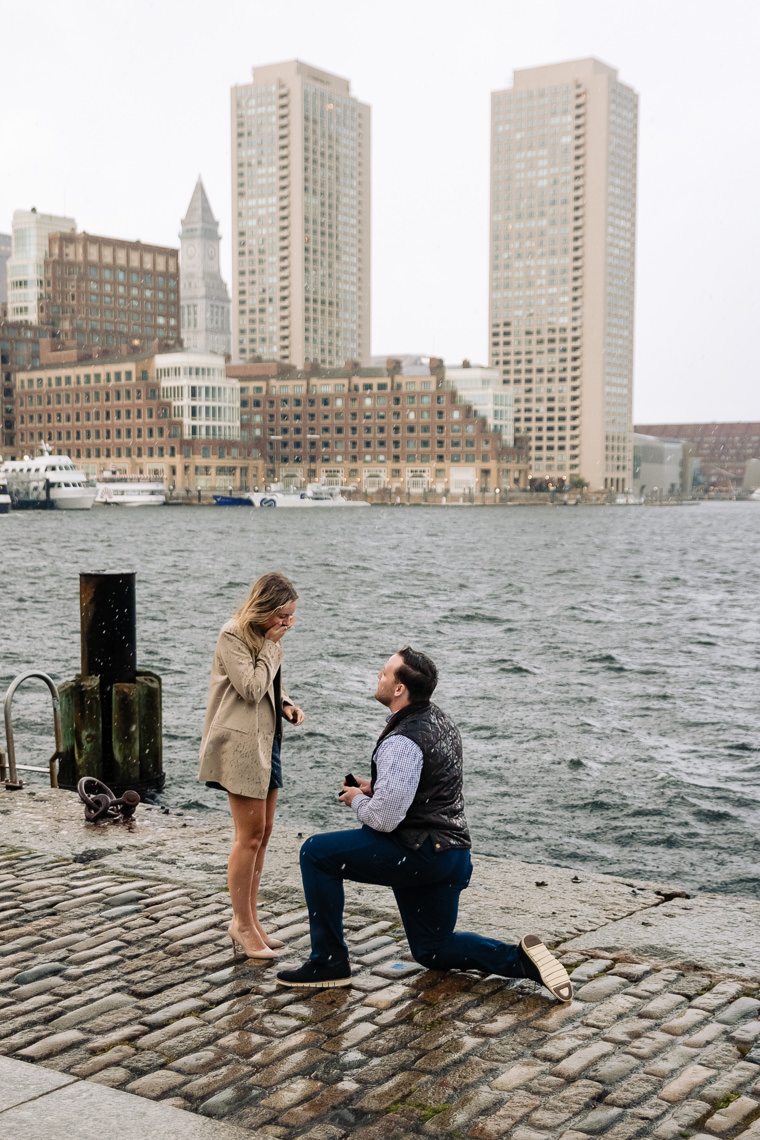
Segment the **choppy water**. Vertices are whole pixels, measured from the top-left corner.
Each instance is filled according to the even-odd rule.
[[[300,590],[297,626],[286,638],[285,683],[308,717],[302,730],[285,729],[285,786],[278,811],[282,821],[322,829],[350,822],[334,798],[346,770],[367,774],[371,745],[383,724],[383,709],[372,700],[376,672],[386,657],[406,641],[434,657],[442,675],[436,699],[461,726],[465,746],[468,813],[477,851],[662,880],[681,886],[758,895],[760,768],[760,653],[758,649],[760,506],[749,503],[718,503],[686,508],[381,509],[265,512],[211,508],[13,514],[0,519],[0,684],[26,668],[42,667],[62,681],[79,668],[78,571],[137,569],[138,661],[164,677],[166,803],[226,811],[225,797],[196,783],[196,763],[211,658],[218,629],[247,593],[250,582],[266,569],[282,569]],[[15,698],[18,760],[43,763],[53,745],[34,733],[51,722],[47,699],[25,686]]]

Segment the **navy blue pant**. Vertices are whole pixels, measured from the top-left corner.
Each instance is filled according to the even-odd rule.
[[[309,915],[312,951],[311,960],[333,964],[348,961],[348,950],[343,936],[344,880],[392,887],[413,957],[427,969],[474,969],[509,977],[526,977],[518,947],[472,933],[455,933],[460,892],[468,886],[473,868],[469,850],[456,849],[436,852],[429,838],[416,852],[405,847],[393,833],[385,834],[364,826],[360,829],[313,836],[302,845],[300,856],[302,878]]]

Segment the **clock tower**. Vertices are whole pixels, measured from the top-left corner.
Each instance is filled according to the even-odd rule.
[[[231,348],[230,315],[230,301],[227,288],[220,274],[219,257],[220,237],[217,222],[213,215],[201,179],[199,175],[185,218],[181,222],[180,300],[181,304],[181,333],[186,349],[230,355]]]

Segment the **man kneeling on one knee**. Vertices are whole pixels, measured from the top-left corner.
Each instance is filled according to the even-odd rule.
[[[437,683],[437,668],[430,658],[407,647],[392,655],[379,674],[375,698],[391,711],[371,757],[371,780],[358,780],[358,788],[344,785],[339,799],[353,810],[362,828],[314,836],[303,844],[300,857],[302,880],[309,914],[312,954],[298,969],[280,971],[276,977],[283,986],[329,988],[350,985],[351,971],[343,932],[344,880],[388,886],[393,890],[413,958],[429,969],[478,970],[507,977],[528,978],[545,985],[560,1001],[570,1001],[573,989],[567,972],[536,935],[526,935],[516,946],[472,933],[455,933],[460,892],[468,886],[472,871],[471,842],[464,811],[461,736],[455,724],[430,699]]]

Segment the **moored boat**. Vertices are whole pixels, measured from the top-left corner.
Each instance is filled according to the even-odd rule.
[[[10,512],[11,506],[11,499],[8,492],[7,483],[4,477],[0,475],[0,514],[5,514]]]
[[[254,505],[248,493],[242,493],[238,496],[232,495],[213,495],[214,503],[219,506],[229,507],[230,506],[244,506],[249,507]]]
[[[166,489],[162,482],[139,477],[110,477],[106,472],[96,484],[97,491],[95,505],[130,507],[155,506],[164,505],[166,498]]]
[[[68,456],[52,454],[49,445],[42,443],[41,454],[34,458],[25,457],[22,461],[7,461],[0,466],[0,479],[5,480],[13,509],[54,509],[77,510],[90,509],[95,499],[96,490],[83,471],[79,470]]]
[[[364,500],[348,500],[341,492],[347,489],[323,484],[309,483],[305,490],[294,490],[290,491],[278,489],[262,492],[250,492],[249,495],[254,505],[263,508],[321,507],[367,507],[371,504]]]
[[[310,482],[305,489],[284,489],[281,485],[265,491],[241,492],[237,495],[213,495],[215,504],[221,506],[253,506],[265,509],[303,507],[366,507],[370,505],[366,500],[347,500],[341,491],[350,489]]]

